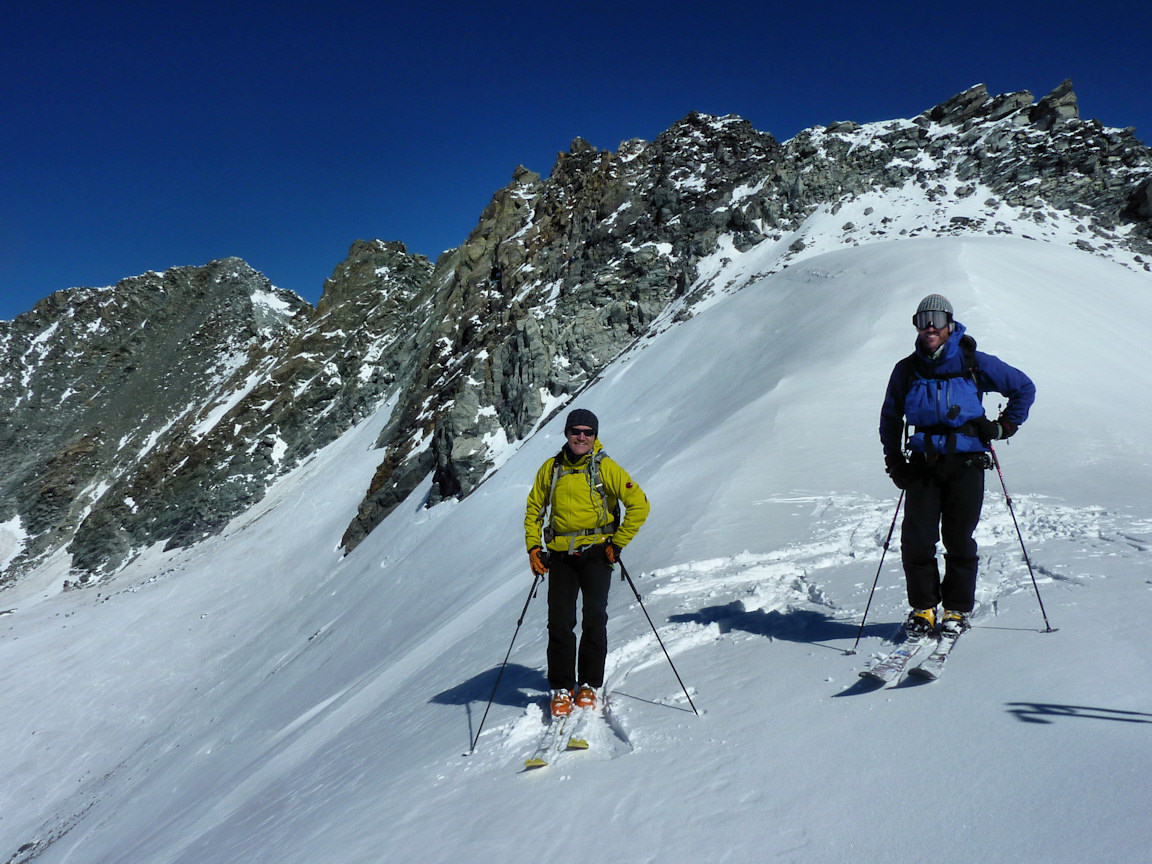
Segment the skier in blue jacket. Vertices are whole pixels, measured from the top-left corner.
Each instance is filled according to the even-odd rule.
[[[1011,437],[1026,419],[1035,397],[1035,386],[1026,374],[991,355],[976,350],[976,342],[953,317],[952,305],[943,295],[930,294],[921,301],[912,320],[918,332],[914,352],[898,362],[891,375],[881,410],[879,430],[887,472],[905,495],[905,512],[901,532],[901,554],[911,612],[904,626],[911,635],[932,632],[937,626],[936,606],[944,606],[939,628],[956,632],[966,629],[974,605],[978,563],[977,542],[972,538],[982,510],[985,470],[990,467],[989,441]],[[986,417],[981,400],[984,392],[997,392],[1007,397],[1007,404],[995,421]],[[941,581],[936,556],[936,541],[943,540],[946,567]]]

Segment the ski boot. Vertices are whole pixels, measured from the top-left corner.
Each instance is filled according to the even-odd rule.
[[[930,634],[934,631],[936,623],[936,615],[934,607],[929,609],[914,610],[908,617],[904,625],[904,629],[908,638],[919,638]]]
[[[575,704],[577,708],[588,709],[595,708],[596,704],[596,690],[587,684],[582,684],[578,689],[575,698]]]
[[[942,617],[940,627],[942,634],[954,635],[958,635],[969,629],[971,625],[967,614],[955,611],[945,610]]]
[[[559,689],[552,692],[551,707],[551,711],[552,717],[557,718],[567,716],[572,712],[573,706],[573,702],[571,694],[568,689]]]

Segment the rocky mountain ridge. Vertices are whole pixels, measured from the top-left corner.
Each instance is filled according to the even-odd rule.
[[[577,139],[545,178],[522,167],[493,198],[466,241],[433,263],[397,243],[357,241],[329,279],[316,310],[235,259],[128,279],[109,289],[58,292],[12,322],[0,322],[0,398],[10,419],[0,436],[0,583],[9,582],[55,555],[67,555],[74,585],[98,580],[150,545],[185,546],[211,534],[261,498],[271,482],[362,420],[383,409],[391,412],[377,443],[383,455],[358,512],[339,543],[349,551],[431,473],[429,504],[470,493],[493,471],[509,444],[527,438],[624,350],[684,317],[713,291],[740,289],[724,282],[724,259],[763,248],[774,269],[829,248],[807,226],[842,217],[839,245],[948,233],[1024,233],[1115,258],[1129,266],[1152,269],[1152,152],[1131,133],[1081,119],[1072,86],[1066,82],[1038,102],[1026,91],[994,96],[978,85],[908,120],[813,127],[782,143],[739,118],[690,114],[651,142],[631,140],[609,153]],[[907,218],[901,200],[931,201],[934,218]]]

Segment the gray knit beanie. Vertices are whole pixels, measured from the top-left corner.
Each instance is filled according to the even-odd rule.
[[[950,317],[953,316],[953,307],[947,298],[942,295],[933,293],[928,295],[921,300],[915,312],[930,311],[945,311]]]
[[[929,294],[921,300],[912,318],[912,323],[918,330],[922,330],[928,326],[934,326],[940,329],[952,330],[953,312],[952,304],[941,294]]]

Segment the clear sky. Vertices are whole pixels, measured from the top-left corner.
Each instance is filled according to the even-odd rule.
[[[980,82],[994,94],[1028,89],[1038,98],[1071,77],[1084,115],[1112,126],[1134,126],[1139,139],[1152,143],[1152,6],[1130,0],[1099,0],[1090,4],[987,2],[678,2],[485,3],[307,2],[71,2],[0,0],[0,319],[11,319],[59,288],[108,285],[139,273],[235,255],[312,303],[355,239],[398,240],[429,258],[464,241],[494,192],[509,183],[519,163],[545,176],[577,135],[606,150],[630,138],[651,139],[691,111],[740,115],[784,141],[805,127],[841,120],[870,121],[912,116]]]

